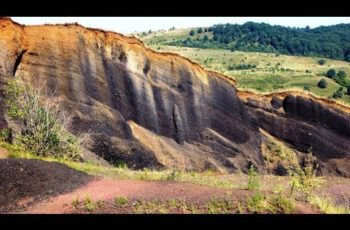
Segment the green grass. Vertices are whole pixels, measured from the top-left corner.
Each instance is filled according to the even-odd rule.
[[[310,204],[317,206],[321,211],[327,214],[350,214],[350,208],[348,207],[343,207],[338,205],[334,205],[332,201],[328,198],[322,197],[315,195],[313,195],[308,198]]]
[[[84,200],[83,202],[84,208],[85,211],[92,212],[97,208],[95,203],[88,195]]]
[[[290,198],[288,198],[281,193],[277,195],[273,195],[267,196],[259,192],[255,192],[251,197],[247,199],[247,201],[246,205],[249,213],[280,213],[287,214],[292,213],[295,211],[295,207],[294,200]]]
[[[119,206],[127,205],[129,201],[126,197],[116,197],[115,200],[115,204]]]
[[[125,167],[106,167],[98,165],[88,162],[78,162],[67,160],[62,158],[44,157],[38,156],[29,152],[25,151],[19,147],[14,146],[8,143],[0,141],[0,147],[4,148],[9,151],[9,158],[16,158],[35,159],[42,160],[50,162],[57,162],[65,164],[72,168],[86,173],[92,175],[100,176],[105,178],[116,179],[123,179],[146,180],[175,180],[181,182],[191,182],[197,184],[211,186],[221,188],[236,188],[240,186],[239,184],[233,182],[230,178],[224,177],[217,177],[214,173],[209,171],[204,173],[190,172],[180,172],[172,170],[165,170],[159,171],[146,169],[142,170],[132,170]]]

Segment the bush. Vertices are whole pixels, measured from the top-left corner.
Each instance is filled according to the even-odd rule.
[[[314,164],[314,158],[311,152],[308,152],[303,161],[302,167],[297,167],[294,171],[290,172],[291,176],[291,180],[292,188],[291,186],[290,196],[294,195],[293,194],[294,188],[298,188],[299,189],[307,194],[309,194],[312,190],[318,186],[318,182],[316,179],[316,167]]]
[[[256,68],[256,65],[252,64],[232,64],[234,65],[230,65],[227,67],[229,71],[236,70],[241,70],[252,69]]]
[[[344,88],[340,87],[338,90],[333,93],[332,97],[336,99],[341,98],[343,97],[343,93],[342,89]]]
[[[7,128],[5,128],[1,130],[0,133],[0,141],[10,142],[12,138],[12,130]]]
[[[336,74],[336,71],[333,69],[329,69],[326,74],[327,77],[332,79],[335,78]]]
[[[189,34],[191,36],[193,36],[195,34],[194,30],[191,30]]]
[[[325,79],[321,79],[318,83],[318,87],[321,88],[327,88],[328,84]]]
[[[198,30],[198,33],[202,33],[203,31],[202,27],[201,29],[200,27]]]
[[[350,95],[350,84],[347,88],[347,94]]]
[[[20,145],[26,150],[35,154],[42,156],[59,157],[68,158],[72,160],[78,160],[81,152],[80,143],[79,139],[69,132],[67,128],[69,121],[68,117],[63,112],[59,112],[58,103],[53,100],[45,100],[39,96],[39,92],[34,91],[32,88],[23,85],[19,80],[13,79],[7,81],[5,89],[5,100],[7,107],[7,113],[11,119],[20,124],[21,133],[15,135],[14,143]]]
[[[249,190],[258,190],[260,188],[260,184],[257,172],[255,170],[253,165],[251,165],[251,166],[248,173],[249,178],[247,186],[248,191]]]
[[[341,70],[337,73],[337,77],[342,78],[346,78],[346,72]]]
[[[203,42],[207,42],[208,40],[208,36],[206,34],[203,38]]]
[[[306,91],[310,91],[310,87],[309,86],[305,86],[302,88]]]
[[[318,60],[318,64],[321,65],[323,65],[327,62],[323,59],[319,59],[321,60]]]

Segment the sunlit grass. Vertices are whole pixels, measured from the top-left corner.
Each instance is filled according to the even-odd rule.
[[[327,214],[350,214],[350,208],[348,207],[344,207],[336,205],[334,205],[332,201],[329,198],[313,195],[309,197],[309,200],[310,204],[317,206],[321,211]]]

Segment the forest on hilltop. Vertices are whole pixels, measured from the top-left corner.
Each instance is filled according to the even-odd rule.
[[[316,56],[334,59],[350,61],[350,24],[341,24],[330,26],[323,26],[312,29],[308,27],[302,28],[293,28],[261,23],[248,22],[242,25],[234,24],[222,24],[216,25],[206,28],[202,28],[191,30],[187,37],[183,39],[178,39],[167,42],[168,45],[204,48],[218,48],[243,51],[260,52],[265,52],[292,55],[305,56]],[[194,36],[201,33],[206,34],[203,36]]]

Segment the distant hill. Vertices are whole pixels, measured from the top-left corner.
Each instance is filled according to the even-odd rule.
[[[350,61],[350,24],[341,24],[330,26],[323,26],[312,29],[308,27],[304,28],[294,28],[279,26],[274,26],[264,23],[248,22],[242,25],[234,24],[222,24],[216,25],[206,28],[196,28],[190,29],[185,33],[178,33],[182,36],[174,36],[175,32],[172,30],[153,36],[148,36],[148,42],[155,44],[156,43],[166,45],[205,48],[218,48],[243,51],[264,52],[293,55],[302,56],[315,56]]]

